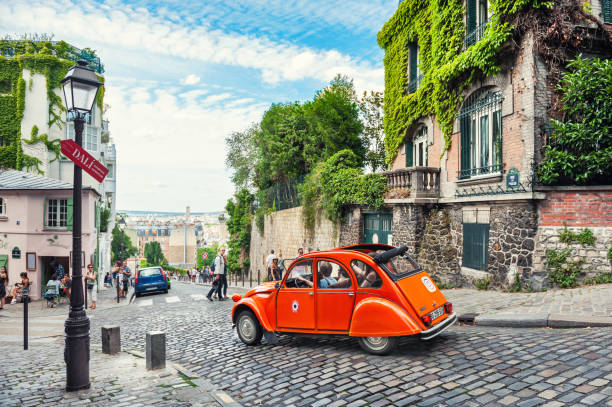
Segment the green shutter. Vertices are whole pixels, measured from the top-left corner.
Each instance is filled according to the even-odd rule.
[[[72,230],[73,228],[73,198],[68,198],[67,201],[67,230]]]
[[[405,144],[406,162],[406,167],[412,167],[414,166],[413,159],[413,142],[409,140],[407,140]]]
[[[8,255],[0,255],[0,268],[2,267],[6,267],[8,271]]]
[[[612,0],[602,0],[602,17],[604,22],[608,23],[612,23]]]
[[[469,173],[465,171],[470,169],[470,116],[466,113],[460,120],[461,146],[460,144],[461,169],[461,173],[460,178],[465,178],[469,177]]]
[[[417,76],[417,42],[412,42],[414,43],[410,43],[409,52],[410,52],[409,59],[409,81],[413,81],[416,80]]]
[[[477,26],[477,0],[467,0],[467,32],[468,34],[475,30]]]
[[[47,200],[45,197],[43,200],[43,229],[47,227],[48,222],[47,221]]]
[[[101,211],[98,202],[96,202],[95,205],[95,226],[97,230],[99,230],[100,224],[100,213]]]

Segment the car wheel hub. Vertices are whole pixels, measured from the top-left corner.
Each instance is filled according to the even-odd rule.
[[[388,338],[386,337],[366,337],[365,340],[369,346],[373,349],[378,350],[382,349],[386,346],[388,342]]]
[[[245,339],[249,341],[254,339],[255,335],[256,328],[254,323],[250,318],[246,317],[241,319],[239,325],[240,331]]]

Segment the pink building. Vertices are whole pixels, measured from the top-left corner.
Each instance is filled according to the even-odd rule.
[[[9,274],[9,291],[19,279],[20,273],[26,271],[32,284],[31,295],[33,299],[41,299],[41,293],[54,270],[51,264],[53,259],[71,273],[73,189],[72,184],[22,171],[10,170],[0,171],[0,266],[6,266]],[[82,259],[83,274],[88,263],[95,264],[94,260],[97,248],[97,234],[96,203],[100,197],[97,191],[89,187],[84,187],[82,194],[82,250],[84,255]]]

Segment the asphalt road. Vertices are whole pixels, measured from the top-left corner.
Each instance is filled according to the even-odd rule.
[[[281,336],[279,344],[248,347],[241,343],[232,327],[230,312],[233,301],[210,303],[205,297],[209,288],[174,282],[169,294],[154,294],[138,298],[128,307],[100,312],[92,322],[92,342],[100,343],[100,326],[120,324],[123,348],[144,350],[146,331],[161,330],[167,333],[167,357],[206,377],[245,406],[260,405],[368,406],[405,405],[430,406],[472,405],[553,406],[612,405],[612,328],[557,330],[537,328],[526,329],[455,326],[433,341],[425,342],[406,337],[393,354],[382,357],[365,354],[354,339],[341,337]]]

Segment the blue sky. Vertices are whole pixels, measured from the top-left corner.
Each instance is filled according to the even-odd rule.
[[[46,33],[77,46],[95,49],[105,64],[107,117],[118,154],[118,207],[124,209],[181,211],[187,204],[195,211],[221,210],[234,191],[224,161],[225,153],[224,138],[233,131],[241,131],[258,119],[271,103],[308,100],[338,73],[352,77],[358,91],[383,89],[384,75],[382,61],[383,53],[376,43],[376,34],[397,8],[397,0],[313,1],[276,0],[224,1],[136,1],[102,0],[83,2],[71,0],[0,0],[0,26],[5,34]]]

